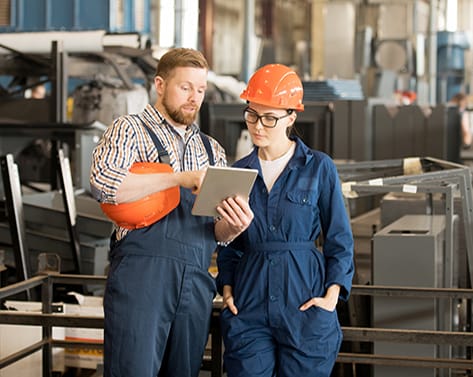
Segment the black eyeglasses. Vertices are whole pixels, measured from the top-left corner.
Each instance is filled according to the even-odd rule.
[[[244,109],[244,117],[245,121],[251,124],[256,124],[259,120],[263,126],[267,128],[272,128],[276,127],[278,121],[291,115],[292,110],[287,110],[288,114],[278,117],[271,115],[260,115],[249,107]]]

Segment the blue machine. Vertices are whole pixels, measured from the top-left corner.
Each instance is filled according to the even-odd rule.
[[[10,15],[10,25],[0,27],[0,32],[24,31],[79,30],[94,30],[101,29],[110,32],[138,32],[144,34],[150,34],[151,0],[123,0],[123,9],[118,9],[118,2],[111,0],[11,0]]]
[[[437,33],[437,103],[444,103],[450,100],[458,92],[465,92],[464,84],[465,74],[464,52],[471,47],[467,35],[463,32],[456,32],[442,31]]]

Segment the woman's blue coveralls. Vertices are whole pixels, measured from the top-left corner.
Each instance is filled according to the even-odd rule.
[[[298,138],[295,153],[269,193],[262,178],[257,148],[249,155],[236,163],[235,167],[259,169],[260,173],[250,196],[250,204],[255,216],[249,228],[228,247],[219,250],[218,261],[219,274],[217,280],[219,290],[226,284],[233,286],[233,298],[239,314],[233,315],[227,308],[223,310],[221,317],[225,348],[224,362],[229,377],[241,376],[316,377],[329,376],[335,362],[342,340],[342,335],[336,311],[330,312],[318,307],[312,307],[304,312],[299,310],[300,306],[311,298],[324,296],[329,285],[337,284],[341,286],[340,299],[348,300],[354,270],[353,259],[353,238],[335,165],[327,155],[310,149]],[[323,252],[316,248],[315,243],[321,232],[323,236]]]
[[[216,247],[213,217],[190,216],[195,196],[189,190],[180,188],[180,205],[168,215],[150,226],[132,231],[118,242],[112,242],[110,254],[110,269],[104,299],[105,320],[104,347],[106,376],[135,377],[153,377],[158,376],[179,377],[196,377],[199,373],[203,354],[208,337],[212,303],[216,291],[215,282],[208,272],[211,256]],[[150,132],[161,157],[167,154],[155,135]],[[210,148],[201,134],[209,155],[209,159],[213,165]],[[120,339],[121,348],[114,347],[115,339]]]

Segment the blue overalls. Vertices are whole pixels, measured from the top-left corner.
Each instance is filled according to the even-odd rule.
[[[229,377],[272,377],[329,377],[343,339],[336,311],[330,312],[319,307],[312,307],[305,311],[300,311],[299,307],[311,298],[323,296],[330,285],[338,283],[341,287],[340,297],[346,300],[349,294],[353,272],[353,240],[349,220],[347,215],[335,166],[327,155],[310,149],[298,138],[295,153],[269,193],[263,180],[256,149],[248,156],[237,162],[235,166],[260,170],[250,197],[250,204],[255,216],[249,228],[228,247],[219,250],[218,261],[219,274],[217,280],[219,290],[226,284],[233,286],[234,302],[238,309],[238,314],[234,315],[227,309],[222,310],[221,319],[225,348],[224,363]],[[315,241],[321,232],[324,236],[323,253],[315,247]]]
[[[187,377],[198,376],[207,339],[213,299],[216,293],[215,282],[208,272],[212,254],[216,247],[213,218],[192,216],[190,211],[195,198],[189,189],[180,188],[180,205],[164,218],[147,227],[131,231],[122,239],[117,242],[111,241],[110,268],[104,298],[105,321],[104,344],[105,377],[126,377]],[[161,159],[167,154],[155,134],[150,132]],[[213,155],[207,140],[201,135],[209,155],[209,161],[213,166]]]

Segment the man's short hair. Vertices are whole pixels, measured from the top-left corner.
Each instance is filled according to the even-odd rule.
[[[156,75],[166,79],[170,76],[175,68],[180,67],[189,67],[200,68],[208,70],[209,69],[208,62],[200,51],[194,49],[188,48],[174,48],[165,53],[160,59],[157,66]]]

